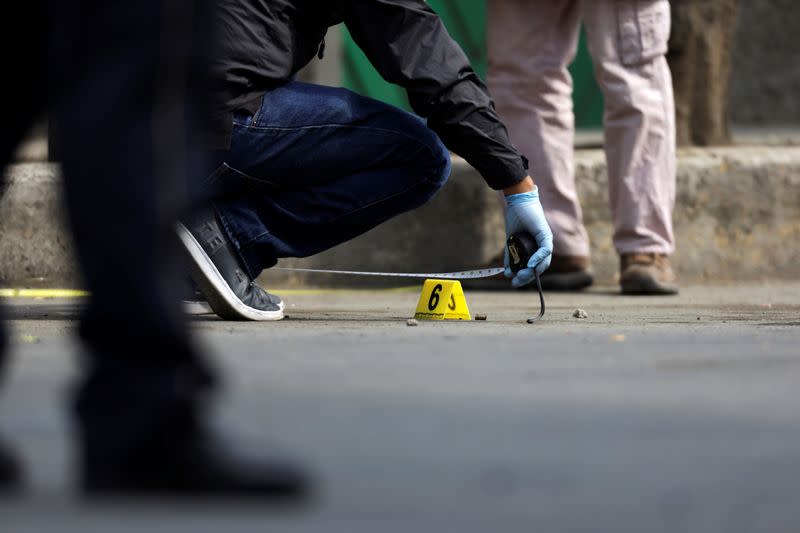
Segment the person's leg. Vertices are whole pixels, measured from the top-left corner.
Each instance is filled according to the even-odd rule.
[[[175,35],[173,54],[161,55],[161,34],[171,22],[165,10],[166,2],[151,0],[142,3],[118,2],[100,7],[84,1],[81,9],[74,6],[52,9],[55,93],[53,103],[60,129],[59,143],[68,211],[80,264],[91,296],[79,330],[89,352],[87,379],[80,389],[77,414],[88,463],[94,463],[110,445],[137,447],[137,433],[146,439],[153,427],[165,426],[190,415],[199,405],[199,397],[211,383],[211,375],[190,342],[176,294],[178,267],[172,224],[188,206],[185,159],[189,145],[183,128],[183,93],[179,85],[186,81],[185,42]],[[129,34],[129,43],[114,46],[115,34]],[[180,389],[168,386],[172,380],[186,384]],[[187,9],[189,2],[177,2]]]
[[[0,23],[0,55],[7,72],[13,72],[15,79],[13,83],[7,83],[4,87],[4,97],[5,105],[3,125],[0,129],[0,174],[4,174],[17,147],[44,108],[43,79],[44,58],[41,33],[44,26],[42,3],[36,0],[11,5],[10,12],[6,12]],[[22,475],[21,468],[11,452],[0,438],[0,493],[19,487]],[[0,304],[0,386],[3,382],[7,355],[7,342],[3,309]],[[29,37],[24,47],[18,46],[18,36],[20,31]],[[0,175],[0,194],[4,178]]]
[[[235,117],[231,151],[220,156],[231,169],[220,177],[222,192],[230,195],[216,202],[216,208],[223,226],[243,258],[252,277],[276,263],[278,258],[310,256],[353,238],[395,216],[424,204],[444,185],[450,170],[449,153],[435,134],[417,117],[391,106],[346,90],[293,82],[264,95],[260,111],[253,116],[242,114]]]
[[[18,490],[22,483],[22,468],[11,449],[0,436],[0,496]],[[4,370],[7,346],[4,315],[2,306],[0,306],[0,387],[4,378]]]
[[[207,17],[205,1],[140,0],[133,2],[53,4],[50,23],[53,29],[54,103],[62,135],[60,142],[67,203],[78,256],[91,297],[81,322],[81,334],[87,346],[86,377],[79,388],[75,406],[80,444],[84,488],[92,492],[140,492],[297,494],[303,480],[285,469],[271,470],[260,465],[242,465],[212,445],[203,407],[214,377],[189,338],[179,304],[179,268],[174,224],[188,206],[188,178],[196,164],[201,136],[193,114],[207,112],[198,102],[203,91],[205,58],[195,58],[192,38],[210,39],[202,29]]]
[[[589,239],[582,220],[582,213],[576,190],[574,171],[574,119],[572,103],[572,80],[567,68],[576,54],[580,24],[578,0],[490,0],[488,6],[489,87],[497,103],[498,112],[509,130],[510,138],[530,160],[531,173],[541,192],[542,204],[554,234],[554,253],[550,268],[542,275],[542,286],[547,290],[579,290],[593,283],[589,255]]]
[[[631,264],[625,257],[636,257],[635,263],[651,263],[654,277],[653,283],[642,285],[637,281],[630,292],[675,292],[674,279],[666,257],[674,251],[672,213],[675,197],[676,164],[675,159],[675,116],[671,77],[665,57],[670,28],[670,10],[667,0],[588,0],[583,3],[583,12],[597,78],[605,96],[605,142],[609,176],[610,202],[614,223],[614,246],[623,259],[623,268]],[[624,272],[621,279],[625,291],[626,280]]]
[[[572,80],[567,68],[576,54],[580,24],[578,2],[574,0],[488,0],[488,42],[489,64],[488,82],[500,116],[507,127],[512,141],[530,161],[531,174],[540,189],[543,207],[554,234],[554,263],[557,256],[589,257],[589,240],[582,222],[582,214],[575,187],[573,155],[574,145],[574,119],[572,101]]]

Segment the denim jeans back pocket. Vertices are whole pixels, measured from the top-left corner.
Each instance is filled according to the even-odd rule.
[[[255,122],[256,115],[246,110],[236,110],[232,113],[233,117],[233,124],[236,126],[251,127]]]
[[[649,62],[662,55],[666,54],[670,32],[671,20],[669,0],[621,0],[616,3],[617,7],[618,40],[619,54],[622,64],[626,66],[634,66]]]
[[[263,97],[259,97],[243,104],[241,108],[237,109],[232,112],[234,125],[249,127],[258,125],[258,119],[263,103]]]

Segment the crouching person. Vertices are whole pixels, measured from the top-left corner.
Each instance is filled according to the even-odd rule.
[[[508,200],[507,232],[527,231],[536,237],[540,247],[527,268],[515,276],[514,285],[530,282],[534,268],[542,273],[549,264],[553,238],[543,214],[535,185],[527,170],[527,161],[511,144],[485,86],[425,0],[345,0],[318,2],[311,0],[225,0],[219,3],[219,24],[223,41],[216,64],[218,82],[218,144],[215,157],[218,168],[205,185],[214,190],[214,200],[181,227],[181,237],[192,258],[193,275],[214,311],[225,319],[276,320],[283,318],[283,302],[252,281],[282,257],[307,257],[343,243],[398,215],[423,205],[443,186],[450,172],[450,150],[462,156],[481,173],[490,187],[504,191]],[[324,36],[329,26],[343,22],[382,77],[405,88],[416,115],[352,92],[293,81],[296,72],[324,50]]]

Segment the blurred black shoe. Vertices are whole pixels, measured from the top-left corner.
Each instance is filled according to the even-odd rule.
[[[17,491],[21,488],[22,480],[22,470],[20,465],[11,451],[1,440],[0,442],[0,495],[6,494]]]
[[[594,279],[589,258],[580,256],[571,256],[553,255],[550,266],[541,276],[541,286],[544,291],[580,291],[593,284]],[[536,290],[536,285],[532,283],[522,288],[513,288],[510,280],[502,274],[486,278],[462,280],[461,284],[465,289],[476,290]],[[503,266],[503,253],[501,253],[480,268],[487,269]]]
[[[542,289],[546,291],[554,291],[567,292],[583,290],[593,284],[594,279],[589,257],[579,256],[566,256],[553,254],[550,267],[541,275],[541,281]]]
[[[222,318],[229,320],[243,320],[266,321],[279,320],[283,318],[283,303],[279,297],[269,294],[252,280],[247,274],[232,244],[220,226],[212,208],[205,208],[195,213],[190,221],[178,225],[178,234],[189,256],[193,277],[208,300],[211,309]]]
[[[89,498],[135,498],[139,497],[196,498],[255,498],[260,500],[291,504],[304,502],[311,497],[311,483],[304,471],[288,463],[255,461],[243,458],[207,434],[196,433],[167,440],[146,450],[130,454],[113,465],[106,457],[95,461],[88,459],[84,465],[83,480],[83,491]]]

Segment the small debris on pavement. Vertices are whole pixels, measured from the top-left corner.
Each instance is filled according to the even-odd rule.
[[[615,342],[624,342],[625,340],[625,336],[626,335],[622,334],[611,335],[610,340],[611,340]]]
[[[416,319],[410,318],[412,319],[408,319],[406,323],[408,325],[406,326],[411,326],[411,327],[419,325]]]
[[[584,310],[579,308],[574,311],[574,312],[572,316],[579,319],[584,319],[588,318],[588,313]]]
[[[475,316],[475,320],[479,321],[483,321],[487,320],[487,315],[485,314],[476,314]]]

